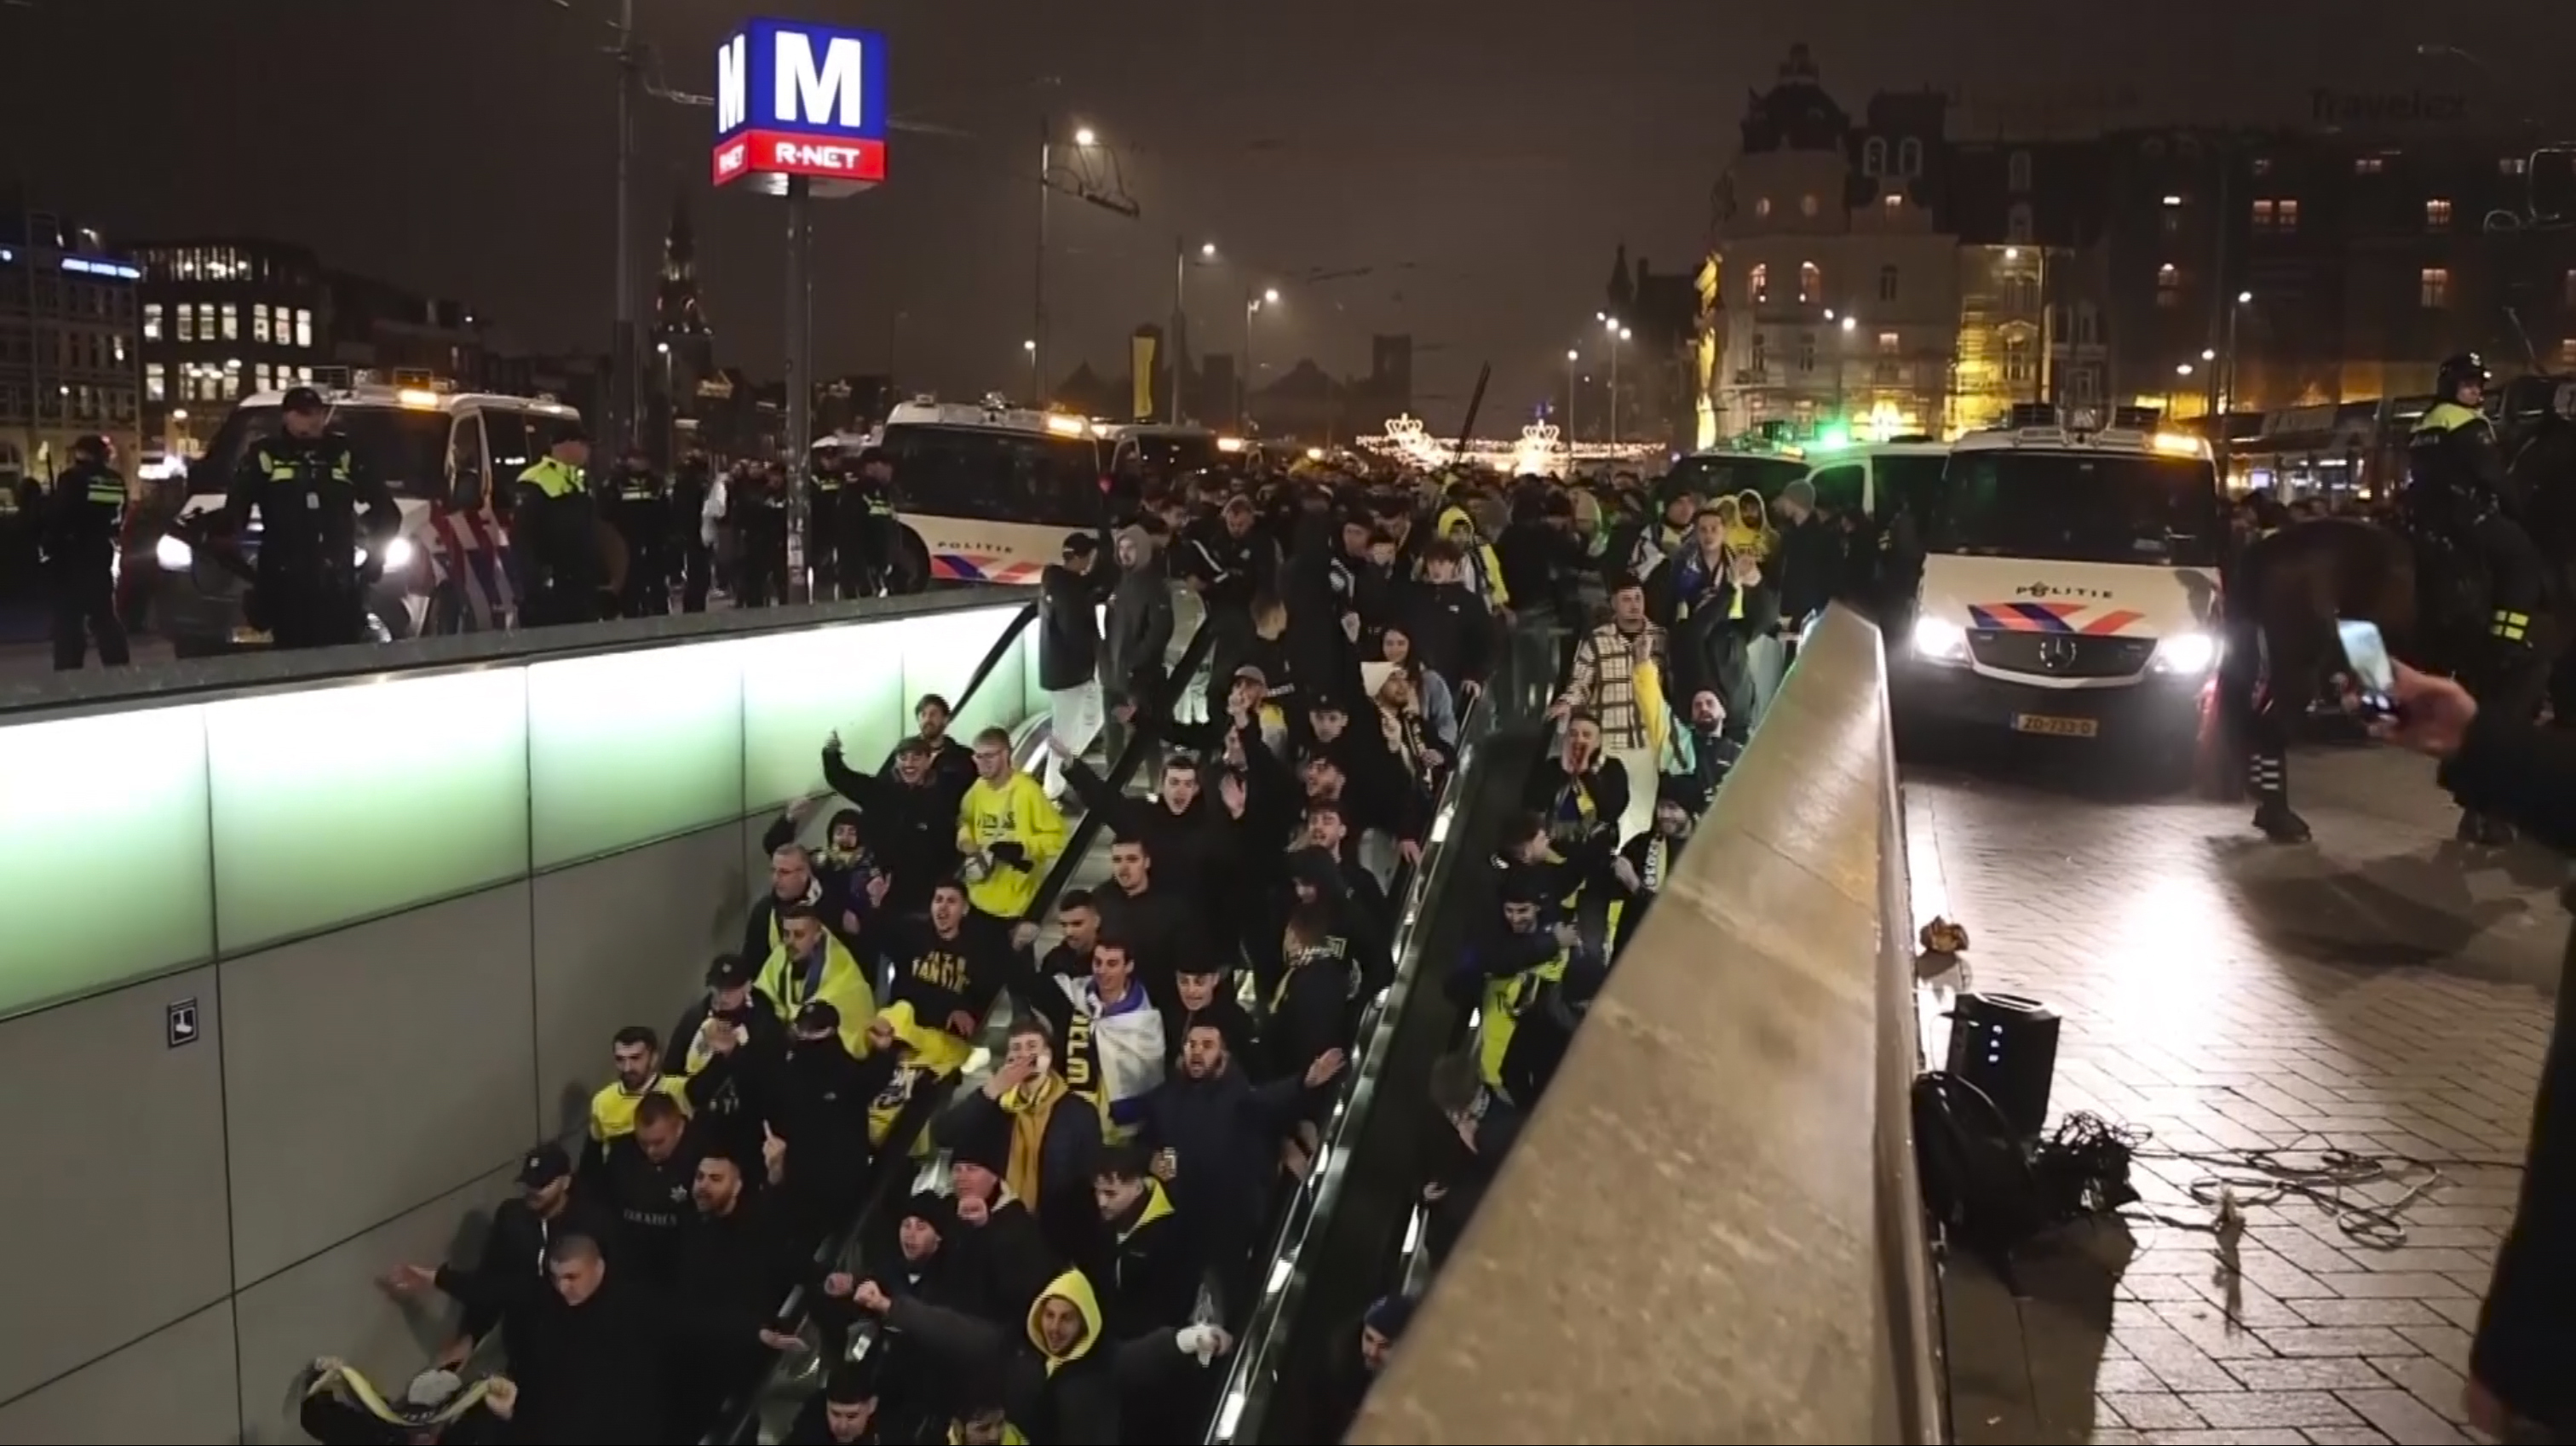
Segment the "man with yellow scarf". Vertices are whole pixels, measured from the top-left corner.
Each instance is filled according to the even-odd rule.
[[[957,1100],[932,1123],[931,1136],[941,1148],[956,1150],[984,1141],[1007,1139],[1005,1184],[1036,1215],[1052,1247],[1065,1258],[1084,1258],[1098,1236],[1099,1220],[1092,1192],[1093,1172],[1103,1146],[1103,1122],[1098,1107],[1076,1096],[1055,1065],[1053,1032],[1041,1018],[1029,1017],[1013,1022],[1003,1063],[981,1087]]]

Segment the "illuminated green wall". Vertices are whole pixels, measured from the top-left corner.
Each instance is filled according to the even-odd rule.
[[[0,726],[0,1017],[759,814],[820,788],[819,750],[837,729],[851,757],[871,768],[910,726],[910,700],[927,691],[957,699],[1018,608],[995,606],[562,659],[309,686],[216,701]],[[1032,628],[962,713],[957,728],[1017,724],[1036,709]]]

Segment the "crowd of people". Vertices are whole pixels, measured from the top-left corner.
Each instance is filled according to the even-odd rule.
[[[786,1354],[814,1350],[822,1367],[785,1440],[1117,1443],[1195,1439],[1205,1428],[1284,1188],[1310,1168],[1365,1005],[1393,979],[1395,920],[1470,720],[1506,668],[1561,682],[1548,715],[1561,740],[1535,774],[1449,994],[1481,1022],[1438,1086],[1461,1147],[1422,1186],[1444,1250],[1733,759],[1753,718],[1733,706],[1747,650],[1842,587],[1851,530],[1797,488],[1762,506],[1607,485],[1594,512],[1634,524],[1580,525],[1569,491],[1540,482],[1293,477],[1173,482],[1065,547],[1039,584],[1036,666],[1051,703],[1045,755],[1024,772],[1003,729],[956,738],[947,699],[920,698],[915,731],[872,770],[827,739],[818,762],[835,805],[795,804],[772,827],[769,881],[667,1035],[642,1022],[617,1031],[581,1149],[533,1148],[476,1261],[401,1267],[388,1288],[453,1301],[462,1324],[431,1370],[393,1396],[333,1360],[316,1363],[303,1420],[317,1440],[695,1441],[725,1425]],[[1391,1298],[1351,1338],[1355,1383],[1388,1355],[1408,1306]],[[1072,814],[1108,838],[1106,879],[1076,877]],[[1203,658],[1195,690],[1174,668]]]

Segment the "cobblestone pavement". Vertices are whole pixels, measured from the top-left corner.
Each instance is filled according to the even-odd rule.
[[[2287,849],[2261,843],[2245,823],[2251,806],[2107,798],[2075,776],[2029,778],[2023,768],[1910,774],[1905,791],[1915,912],[1963,922],[1973,943],[1961,969],[1927,986],[1927,1021],[1950,988],[1998,990],[2037,996],[2065,1018],[2051,1107],[2152,1130],[2132,1176],[2145,1198],[2128,1225],[2079,1225],[2016,1258],[2020,1299],[1976,1262],[1953,1256],[1943,1282],[1954,1412],[1960,1442],[2395,1442],[2418,1446],[2465,1440],[2459,1401],[2474,1315],[2519,1179],[2517,1170],[2465,1162],[2519,1160],[2570,920],[2558,901],[2566,864],[2533,848],[2477,857],[2448,842],[2454,817],[2424,761],[2376,749],[2319,749],[2293,759],[2293,785],[2317,842]],[[2269,1149],[2311,1166],[2324,1147],[2439,1165],[2333,1191],[2347,1207],[2398,1207],[2403,1240],[2377,1245],[2342,1227],[2335,1204],[2265,1190],[2235,1152]],[[2237,1181],[2247,1228],[2226,1246],[2191,1188],[2221,1174]]]

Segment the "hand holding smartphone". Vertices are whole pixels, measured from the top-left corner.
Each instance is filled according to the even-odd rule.
[[[2394,717],[2397,711],[2395,699],[2397,684],[2394,662],[2377,625],[2361,620],[2338,620],[2337,633],[2355,686],[2360,711],[2369,718]]]

